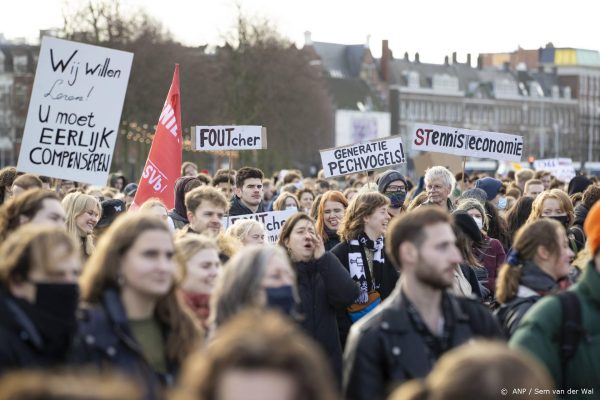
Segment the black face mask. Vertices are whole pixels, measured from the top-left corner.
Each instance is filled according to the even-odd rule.
[[[560,216],[550,216],[546,217],[557,221],[563,225],[566,229],[568,227],[569,219],[570,218],[566,215],[562,215]]]
[[[295,306],[295,301],[292,286],[289,285],[276,288],[266,288],[267,299],[267,303],[268,307],[279,310],[280,311],[287,315],[291,315],[293,311]]]

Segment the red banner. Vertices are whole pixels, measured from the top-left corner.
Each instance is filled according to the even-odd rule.
[[[135,210],[150,198],[157,198],[163,201],[168,209],[174,208],[174,187],[176,179],[180,176],[180,168],[182,161],[182,152],[183,144],[181,120],[179,72],[179,65],[176,64],[172,83],[162,111],[160,115],[155,134],[147,160],[141,176],[138,188],[130,210]]]

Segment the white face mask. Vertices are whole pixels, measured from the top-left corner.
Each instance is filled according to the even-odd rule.
[[[483,229],[483,222],[482,218],[473,217],[473,218],[475,221],[480,231],[481,230]]]

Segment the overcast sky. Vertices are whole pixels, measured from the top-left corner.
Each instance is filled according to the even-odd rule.
[[[312,40],[349,44],[363,44],[370,37],[370,48],[377,58],[381,52],[381,39],[388,39],[395,57],[402,57],[407,50],[412,58],[419,51],[421,61],[441,63],[445,55],[457,51],[459,61],[464,61],[467,53],[477,54],[481,52],[509,52],[520,46],[528,49],[537,48],[551,42],[558,47],[570,47],[600,50],[600,36],[597,29],[600,4],[587,0],[548,0],[543,2],[523,0],[485,1],[479,0],[362,0],[239,0],[245,13],[270,20],[282,35],[302,46],[305,31],[312,31]],[[144,7],[149,14],[162,21],[178,40],[189,45],[220,44],[222,38],[234,25],[235,6],[233,0],[121,0],[127,5]],[[37,43],[38,30],[62,26],[62,10],[65,5],[64,0],[3,0],[0,15],[0,32],[8,39],[24,37],[31,43]],[[68,0],[70,5],[78,0]]]

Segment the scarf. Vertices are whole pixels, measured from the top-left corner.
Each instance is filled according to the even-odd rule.
[[[210,294],[203,294],[187,292],[183,292],[183,297],[185,302],[193,312],[198,318],[202,324],[202,325],[206,327],[206,322],[209,316],[210,312]]]

